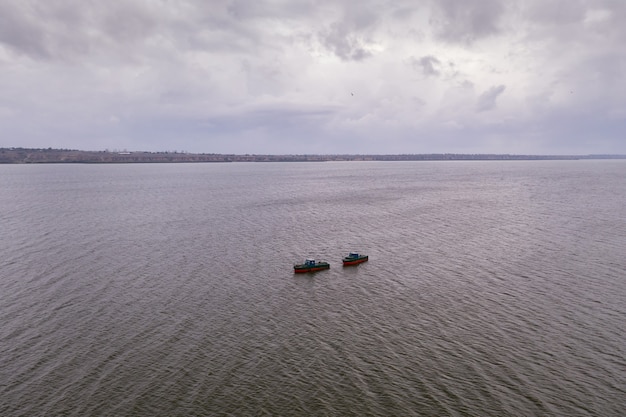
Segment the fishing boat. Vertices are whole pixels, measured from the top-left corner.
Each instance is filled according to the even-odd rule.
[[[343,266],[350,266],[359,264],[368,261],[368,255],[365,255],[354,252],[350,252],[349,255],[343,258]]]
[[[294,273],[301,273],[314,272],[322,270],[329,269],[330,267],[329,263],[321,261],[317,261],[313,259],[306,259],[303,264],[298,264],[294,265]]]

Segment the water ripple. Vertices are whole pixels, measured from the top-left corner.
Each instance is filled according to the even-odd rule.
[[[626,165],[620,161],[539,161],[524,163],[368,163],[85,166],[79,165],[0,167],[0,219],[2,223],[0,277],[0,415],[134,416],[171,415],[373,415],[483,415],[619,416],[623,412],[626,360],[626,285],[623,279],[626,224]],[[310,256],[331,261],[331,269],[315,274],[293,275],[292,264]],[[370,262],[343,269],[339,259],[352,249],[370,254]]]

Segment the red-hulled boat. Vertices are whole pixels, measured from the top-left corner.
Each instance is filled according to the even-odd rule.
[[[313,259],[306,259],[303,264],[298,264],[294,265],[294,273],[301,273],[314,272],[322,270],[329,269],[330,267],[329,263],[321,261],[316,261]]]
[[[368,255],[364,255],[353,252],[351,252],[348,256],[343,258],[343,266],[350,266],[359,264],[368,261]]]

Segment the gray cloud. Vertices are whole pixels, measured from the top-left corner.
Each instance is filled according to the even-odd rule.
[[[348,60],[361,61],[373,55],[368,49],[368,46],[373,28],[379,23],[379,17],[376,12],[369,9],[366,3],[360,4],[356,7],[352,3],[347,3],[347,7],[343,11],[341,19],[330,24],[328,28],[319,32],[319,36],[323,45],[343,60]]]
[[[353,35],[340,24],[334,23],[326,33],[322,34],[321,39],[323,45],[343,60],[351,60],[360,61],[371,56],[371,53],[366,50],[364,43],[358,36]]]
[[[481,112],[494,109],[496,106],[496,101],[498,97],[503,93],[506,88],[504,85],[500,85],[496,86],[493,86],[484,92],[478,97],[476,105],[476,111]]]
[[[607,0],[550,1],[530,0],[432,0],[428,2],[364,0],[358,4],[347,0],[306,2],[223,0],[205,0],[100,2],[95,0],[0,1],[0,146],[143,149],[147,150],[180,149],[197,152],[274,153],[304,151],[353,152],[357,142],[364,152],[505,151],[515,137],[515,151],[568,153],[568,149],[593,153],[626,153],[626,146],[621,129],[626,113],[626,3]],[[569,119],[576,119],[576,131],[567,127]],[[506,89],[506,101],[498,101]]]
[[[12,3],[6,2],[0,4],[0,42],[15,52],[31,56],[44,58],[49,55],[45,40],[45,32],[41,26],[37,14],[28,10],[25,3]]]
[[[499,33],[500,32],[499,21],[505,10],[502,2],[498,0],[439,0],[434,2],[435,8],[435,12],[431,20],[436,36],[444,40],[452,42],[469,43],[475,40]]]
[[[431,55],[427,55],[429,56],[424,56],[418,59],[414,58],[411,59],[411,63],[414,68],[420,70],[424,75],[429,76],[437,76],[441,74],[440,70],[441,62],[435,57]]]

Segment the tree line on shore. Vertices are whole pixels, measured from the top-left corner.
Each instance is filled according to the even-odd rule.
[[[0,148],[0,163],[8,164],[31,163],[178,163],[205,162],[309,162],[332,161],[416,161],[469,160],[566,160],[589,159],[626,159],[626,155],[525,155],[503,154],[463,154],[443,153],[421,154],[390,154],[384,155],[314,154],[291,155],[227,154],[174,152],[139,152],[117,151],[88,151],[65,149],[41,148]]]

